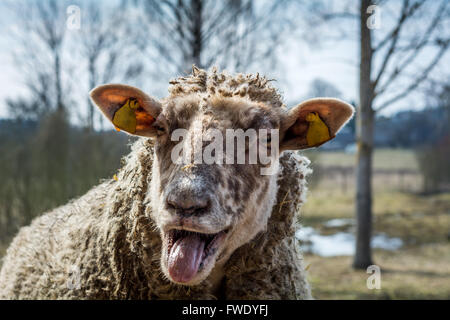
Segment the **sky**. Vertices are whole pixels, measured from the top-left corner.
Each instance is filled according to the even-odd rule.
[[[320,78],[333,84],[342,94],[342,98],[348,101],[357,101],[358,85],[358,42],[347,39],[342,39],[323,45],[309,45],[298,35],[294,33],[288,35],[284,45],[277,50],[279,63],[276,70],[262,70],[268,77],[278,79],[275,85],[279,88],[288,104],[296,104],[301,102],[307,94],[311,82],[316,78]],[[7,117],[7,109],[5,105],[5,99],[26,93],[21,76],[13,62],[11,50],[14,44],[9,35],[10,28],[14,26],[14,22],[5,17],[1,28],[6,28],[0,34],[0,63],[1,67],[0,78],[0,118]],[[386,109],[382,114],[391,115],[400,110],[417,109],[423,108],[426,104],[424,95],[420,93],[415,93]],[[450,70],[447,62],[449,57],[448,52],[433,74],[437,76],[448,77]],[[381,24],[380,30],[373,31],[382,33],[391,28],[389,24]],[[426,55],[417,61],[425,62],[430,58]],[[321,32],[333,32],[325,29]],[[383,19],[383,11],[381,11],[381,19]],[[164,88],[164,83],[159,86]]]

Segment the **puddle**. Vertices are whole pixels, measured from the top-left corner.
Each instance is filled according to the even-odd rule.
[[[308,252],[326,257],[335,256],[342,256],[353,255],[355,250],[355,238],[353,234],[348,232],[339,232],[332,235],[320,235],[313,227],[301,227],[296,233],[297,238],[302,241],[301,245],[303,252]],[[372,248],[378,248],[386,250],[397,250],[404,244],[400,238],[391,238],[382,233],[372,236]]]
[[[354,225],[354,220],[349,218],[344,218],[340,219],[333,219],[329,220],[323,224],[325,227],[330,228],[342,227],[346,226],[350,226]]]

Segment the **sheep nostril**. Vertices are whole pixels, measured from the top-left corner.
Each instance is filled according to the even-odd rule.
[[[179,214],[184,215],[200,215],[204,213],[209,209],[210,205],[209,201],[201,199],[184,199],[177,201],[172,200],[174,199],[168,199],[166,203],[167,209],[175,211]]]

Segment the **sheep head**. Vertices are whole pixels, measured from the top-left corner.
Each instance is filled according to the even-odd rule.
[[[285,150],[295,150],[318,146],[330,140],[353,114],[353,107],[339,100],[325,98],[309,100],[289,110],[285,108],[277,91],[269,85],[266,79],[257,75],[238,75],[233,77],[213,70],[208,72],[194,68],[193,75],[171,81],[170,96],[159,101],[132,87],[121,85],[102,85],[91,91],[91,97],[115,127],[130,134],[144,136],[154,140],[154,159],[150,184],[151,214],[160,232],[162,244],[161,267],[168,279],[181,285],[195,285],[206,279],[215,266],[222,266],[236,249],[249,241],[265,228],[275,202],[277,187],[277,169],[279,153]]]

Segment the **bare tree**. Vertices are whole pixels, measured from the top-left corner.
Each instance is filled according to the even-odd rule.
[[[335,27],[338,19],[342,27],[358,21],[359,29],[357,38],[344,30],[344,34],[359,41],[359,103],[357,115],[356,129],[358,149],[357,153],[356,210],[357,223],[356,252],[353,263],[354,268],[365,268],[372,264],[371,244],[372,222],[372,163],[374,128],[375,117],[377,113],[411,94],[425,82],[447,51],[450,41],[449,30],[445,27],[450,17],[448,1],[406,0],[396,2],[359,0],[359,10],[350,2],[338,5],[334,2],[319,0],[310,5],[308,12],[314,12],[315,17],[322,21],[333,23],[333,27],[340,30],[343,28]],[[381,22],[383,27],[378,30],[374,18],[382,18]],[[385,13],[382,17],[373,17],[381,7]],[[352,21],[348,24],[342,23],[343,19]]]
[[[131,56],[133,52],[136,33],[129,29],[137,28],[135,22],[127,18],[127,14],[117,7],[106,7],[103,3],[89,1],[81,3],[82,21],[78,39],[76,45],[80,52],[81,56],[80,60],[87,64],[88,86],[89,90],[100,84],[109,82],[116,80],[119,82],[138,77],[141,73],[143,66],[140,59],[136,59]],[[87,98],[88,113],[87,122],[87,126],[92,130],[94,127],[94,116],[96,108],[95,109],[89,98]],[[103,116],[98,112],[100,123],[102,123]]]
[[[223,1],[205,0],[138,0],[134,1],[144,9],[148,33],[143,37],[141,46],[157,65],[161,66],[163,71],[173,73],[187,72],[193,64],[203,68],[208,67],[214,64],[222,68],[236,69],[251,68],[255,62],[262,64],[265,59],[272,57],[276,46],[282,40],[282,32],[287,25],[283,19],[281,9],[288,1],[266,1],[263,5],[253,0],[227,0]]]
[[[450,84],[449,80],[442,82],[442,80],[438,82],[432,81],[427,91],[428,95],[428,113],[444,119],[439,123],[433,122],[433,126],[427,130],[430,135],[434,136],[434,141],[425,143],[416,149],[416,157],[421,175],[423,180],[423,184],[422,188],[424,193],[433,193],[448,190],[450,186],[450,169],[449,165],[450,159],[450,129],[448,124],[450,123]]]
[[[14,47],[14,56],[16,64],[23,75],[27,87],[35,100],[39,101],[39,106],[40,112],[52,110],[64,110],[65,106],[64,102],[65,90],[63,83],[63,47],[66,36],[66,12],[67,2],[55,0],[42,0],[29,2],[19,1],[10,3],[9,7],[16,23],[16,27],[11,37],[18,45]]]
[[[107,132],[91,133],[70,124],[69,115],[77,114],[79,106],[85,106],[88,87],[87,78],[91,83],[98,82],[121,81],[126,77],[133,77],[140,72],[139,62],[127,56],[131,50],[129,44],[132,40],[124,29],[134,26],[132,21],[120,21],[117,14],[109,14],[111,7],[103,3],[101,10],[94,1],[35,0],[11,0],[0,5],[12,17],[8,21],[10,48],[15,58],[15,69],[25,83],[23,95],[12,92],[6,103],[14,119],[0,123],[0,172],[3,182],[0,188],[0,245],[16,232],[19,226],[27,223],[36,215],[83,193],[102,177],[110,177],[119,165],[120,158],[128,151],[125,145],[126,137]],[[66,25],[69,5],[78,4],[83,14],[80,30],[69,30]],[[31,119],[34,121],[16,121],[16,119]],[[123,143],[116,143],[119,138]]]
[[[358,221],[356,251],[353,264],[354,268],[366,268],[372,264],[371,250],[372,194],[371,185],[373,142],[375,114],[411,93],[424,81],[443,56],[450,43],[450,38],[439,31],[442,21],[449,18],[448,1],[444,0],[437,6],[428,23],[425,22],[431,17],[417,15],[426,1],[415,1],[403,0],[402,6],[393,28],[385,37],[376,43],[372,42],[372,29],[368,28],[367,21],[371,13],[369,8],[371,4],[370,0],[361,0],[360,9],[360,75],[359,110],[357,120],[357,140],[358,144],[357,163],[357,182],[356,209]],[[426,66],[418,70],[414,70],[416,74],[408,74],[409,69],[415,62],[421,52],[426,47],[434,47],[434,54]],[[403,28],[409,20],[417,18],[421,18],[421,23],[407,33]],[[399,88],[396,82],[401,76],[408,83]],[[376,57],[382,62],[376,71],[372,62]],[[390,63],[392,67],[387,68]]]

